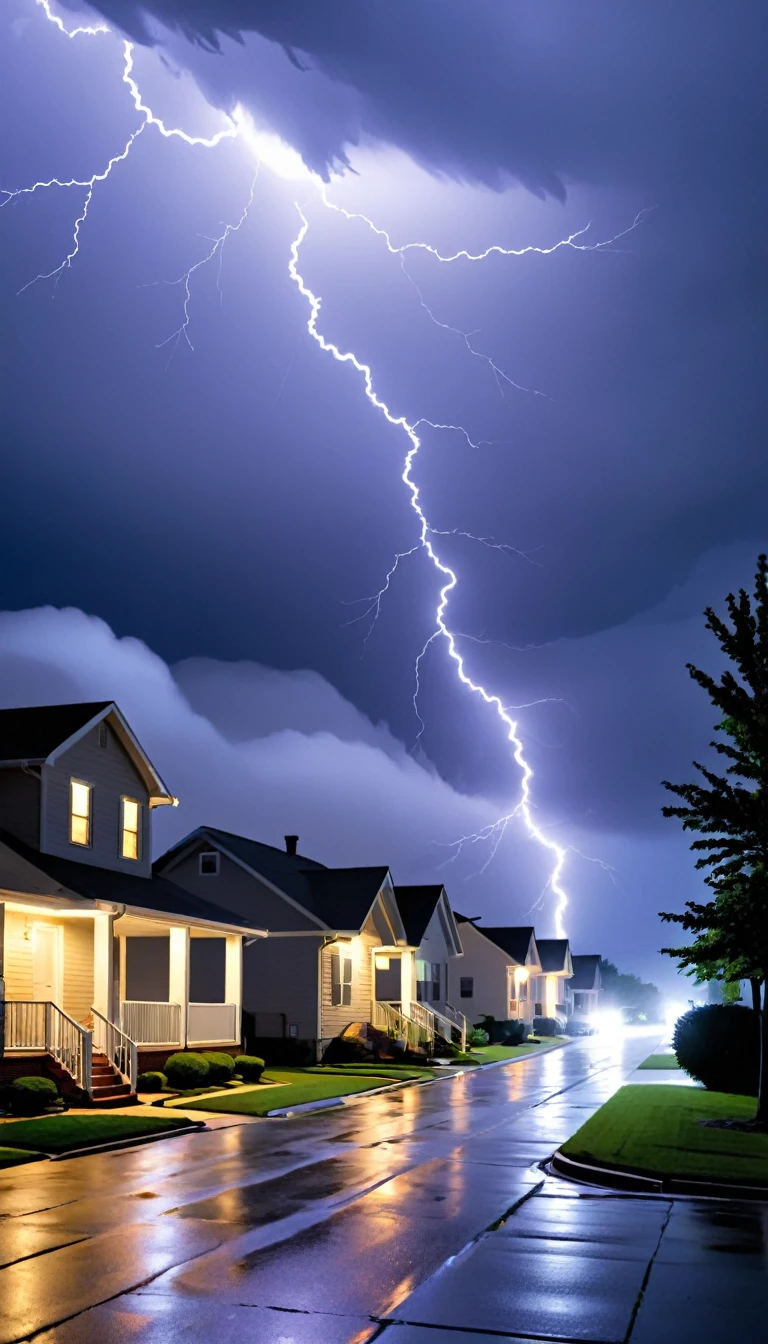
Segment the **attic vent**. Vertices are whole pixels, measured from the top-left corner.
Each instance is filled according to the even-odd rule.
[[[98,746],[101,748],[106,748],[108,743],[107,728],[107,723],[103,720],[98,725]]]
[[[201,876],[211,876],[219,874],[219,864],[220,856],[218,851],[205,851],[199,853],[199,872]]]

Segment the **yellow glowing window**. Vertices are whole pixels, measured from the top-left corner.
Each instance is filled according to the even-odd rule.
[[[70,783],[70,813],[69,836],[71,843],[88,847],[91,843],[91,785],[72,779]]]
[[[140,836],[140,806],[137,801],[127,798],[122,799],[122,834],[121,853],[124,858],[135,860],[139,858]]]

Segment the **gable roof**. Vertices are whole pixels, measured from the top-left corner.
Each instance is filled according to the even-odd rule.
[[[241,928],[244,932],[263,933],[242,916],[191,894],[175,884],[159,877],[145,878],[137,875],[97,867],[42,853],[30,847],[0,827],[0,842],[67,891],[89,900],[136,907],[146,911]]]
[[[343,868],[329,868],[318,862],[217,828],[204,826],[198,828],[157,860],[153,869],[158,875],[172,869],[174,861],[202,840],[220,849],[256,877],[265,881],[280,895],[286,896],[305,911],[319,927],[334,931],[362,928],[381,889],[390,877],[387,866]]]
[[[550,974],[563,973],[572,974],[573,969],[568,939],[542,939],[536,938],[536,944],[539,955],[539,959],[543,972]]]
[[[136,738],[115,702],[104,701],[0,709],[0,765],[33,765],[54,764],[57,758],[98,723],[106,719],[146,785],[150,796],[150,807],[178,802],[169,791]]]
[[[600,989],[600,976],[599,967],[601,958],[599,954],[582,954],[572,956],[573,976],[570,982],[570,990],[581,990]]]
[[[478,917],[471,918],[456,913],[455,917],[459,923],[471,925],[478,933],[484,936],[502,951],[513,961],[522,966],[526,964],[531,953],[538,963],[538,947],[533,926],[501,926],[487,927],[478,925]]]
[[[395,895],[406,932],[408,944],[417,947],[421,942],[444,889],[441,884],[423,885],[395,886]]]

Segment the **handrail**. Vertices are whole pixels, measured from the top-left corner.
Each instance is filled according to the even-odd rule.
[[[94,1019],[94,1035],[97,1050],[101,1051],[106,1056],[125,1082],[129,1084],[132,1092],[136,1092],[138,1076],[138,1051],[136,1043],[119,1027],[99,1011],[92,1007],[92,1012]]]
[[[5,1043],[7,1050],[43,1050],[52,1055],[75,1080],[83,1090],[91,1093],[92,1033],[71,1017],[52,1001],[8,1000],[6,1004]]]
[[[381,1027],[389,1033],[403,1038],[409,1046],[418,1048],[423,1045],[431,1044],[433,1037],[429,1027],[429,1010],[424,1010],[422,1021],[403,1012],[401,1002],[374,1000],[372,1007],[373,1025]],[[423,1005],[412,1003],[411,1008],[423,1009]]]
[[[461,1048],[463,1052],[466,1048],[468,1030],[468,1022],[466,1016],[458,1010],[446,1000],[444,1004],[445,1014],[444,1014],[461,1033]]]

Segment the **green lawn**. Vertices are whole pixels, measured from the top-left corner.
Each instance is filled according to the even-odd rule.
[[[0,1170],[22,1164],[36,1161],[40,1159],[42,1155],[14,1148],[6,1147],[0,1147]]]
[[[380,1076],[331,1074],[327,1076],[298,1069],[270,1069],[262,1076],[262,1084],[280,1082],[287,1086],[269,1088],[259,1085],[248,1090],[192,1102],[184,1109],[261,1116],[266,1115],[270,1110],[360,1093],[385,1085],[385,1080]]]
[[[568,1038],[564,1037],[555,1037],[551,1038],[543,1038],[540,1044],[535,1044],[527,1042],[517,1046],[509,1047],[501,1045],[493,1045],[482,1047],[471,1047],[471,1053],[482,1063],[496,1062],[502,1060],[511,1060],[534,1053],[542,1053],[557,1046],[563,1045]]]
[[[756,1099],[677,1086],[636,1084],[624,1086],[562,1146],[562,1154],[575,1160],[658,1177],[674,1177],[768,1185],[768,1135],[701,1127],[696,1121],[713,1118],[752,1119],[756,1108]]]
[[[679,1070],[679,1065],[675,1053],[665,1053],[663,1054],[653,1054],[648,1057],[637,1067],[642,1070]]]
[[[373,1064],[359,1065],[349,1065],[325,1066],[320,1065],[308,1066],[304,1072],[326,1076],[362,1076],[377,1077],[384,1080],[418,1080],[439,1076],[436,1068],[406,1065]]]
[[[47,1117],[9,1122],[4,1136],[13,1141],[14,1147],[52,1153],[58,1153],[112,1141],[147,1136],[177,1128],[187,1123],[182,1117],[141,1115],[137,1116],[101,1114],[75,1115],[64,1114]]]

